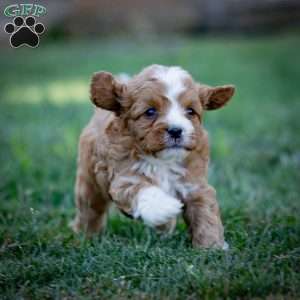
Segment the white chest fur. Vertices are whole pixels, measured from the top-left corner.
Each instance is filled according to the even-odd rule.
[[[133,170],[138,173],[150,178],[166,193],[175,197],[179,195],[184,198],[191,192],[195,189],[195,186],[185,181],[184,178],[187,170],[183,165],[183,161],[186,155],[184,150],[180,150],[166,150],[161,153],[159,157],[148,156],[144,156],[133,166]]]

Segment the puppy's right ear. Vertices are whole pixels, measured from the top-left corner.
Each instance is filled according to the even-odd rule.
[[[116,112],[120,111],[121,106],[120,104],[120,100],[125,89],[125,85],[117,82],[114,78],[112,74],[107,72],[102,71],[94,74],[91,81],[90,93],[90,97],[93,103],[98,107],[108,110]]]

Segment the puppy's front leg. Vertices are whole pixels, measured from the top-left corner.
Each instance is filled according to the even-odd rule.
[[[183,205],[179,200],[169,195],[157,186],[156,186],[145,180],[145,178],[140,178],[136,176],[127,177],[116,178],[112,183],[110,189],[110,193],[114,201],[117,205],[119,209],[136,218],[141,218],[144,222],[146,224],[152,227],[155,227],[169,223],[173,219],[180,213]]]
[[[194,247],[202,247],[206,248],[211,247],[222,248],[225,250],[229,247],[225,241],[224,243],[224,232],[223,227],[220,216],[218,204],[216,198],[216,193],[214,189],[210,186],[206,184],[205,186],[202,186],[200,191],[194,196],[190,199],[186,201],[186,205],[184,211],[184,218],[189,228],[190,233],[192,238],[192,242]]]

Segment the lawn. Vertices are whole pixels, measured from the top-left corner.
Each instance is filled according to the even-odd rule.
[[[299,35],[283,34],[276,37],[238,38],[214,38],[174,39],[164,42],[88,41],[62,43],[54,45],[42,42],[38,49],[1,49],[0,102],[0,299],[7,299],[192,299],[237,298],[299,299],[300,293],[300,90]],[[80,132],[92,113],[92,106],[88,98],[89,80],[92,73],[101,69],[116,73],[126,71],[131,74],[152,63],[180,65],[190,71],[195,78],[210,84],[234,83],[238,90],[231,103],[223,110],[206,113],[205,123],[210,135],[212,156],[209,180],[216,188],[224,222],[226,239],[231,246],[228,252],[216,250],[197,250],[192,248],[183,221],[179,223],[173,236],[163,238],[143,225],[112,212],[106,233],[89,241],[82,236],[74,236],[67,224],[74,215],[73,188],[76,166],[77,143]]]

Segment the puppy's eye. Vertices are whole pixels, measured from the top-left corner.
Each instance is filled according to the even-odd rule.
[[[157,110],[154,108],[150,108],[146,110],[144,114],[148,117],[151,118],[155,117],[157,114]]]
[[[195,109],[189,108],[186,109],[186,114],[190,116],[193,116],[197,113],[193,110]]]

